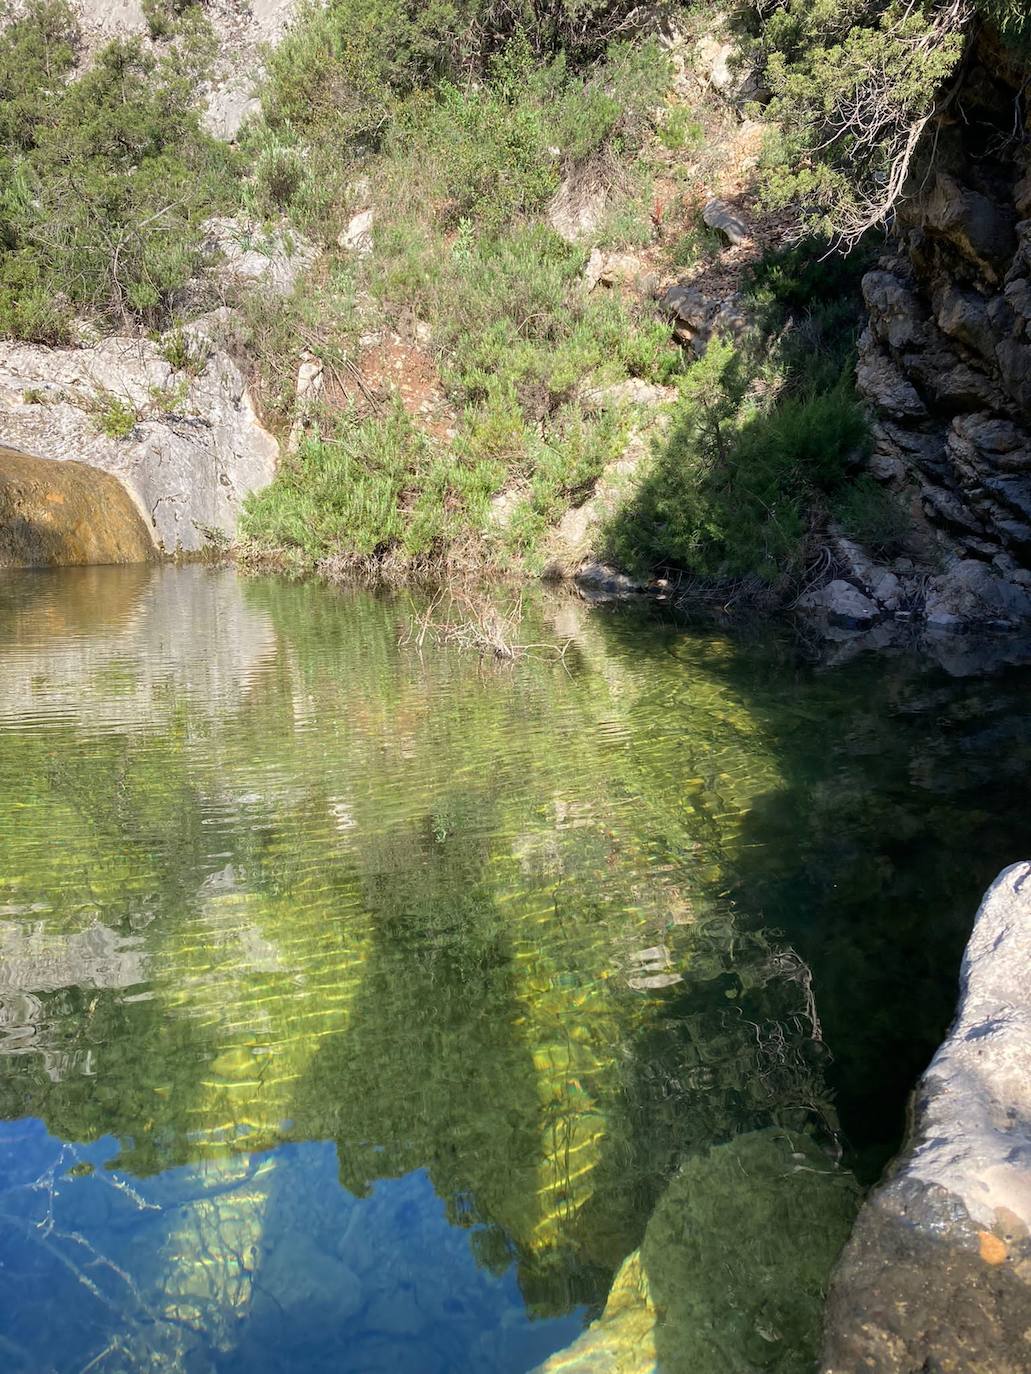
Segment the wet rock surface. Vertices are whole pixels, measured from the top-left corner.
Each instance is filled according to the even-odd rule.
[[[84,463],[116,478],[136,502],[153,542],[167,553],[200,551],[214,538],[232,538],[245,496],[272,481],[278,455],[278,443],[260,424],[240,370],[227,353],[216,345],[218,319],[189,327],[192,367],[177,372],[153,341],[114,337],[85,348],[57,348],[11,343],[0,343],[0,438],[11,447],[41,458]]]
[[[909,1141],[885,1180],[866,1202],[835,1274],[827,1309],[823,1374],[911,1374],[1024,1373],[1031,1365],[1031,997],[1031,863],[1021,862],[1004,871],[986,894],[964,957],[957,1019],[915,1092]]]

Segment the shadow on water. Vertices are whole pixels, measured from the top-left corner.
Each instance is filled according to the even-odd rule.
[[[0,1119],[44,1123],[52,1139],[0,1135],[0,1210],[19,1223],[5,1259],[20,1303],[1,1334],[28,1353],[13,1368],[79,1369],[116,1339],[107,1367],[141,1368],[156,1352],[196,1370],[279,1369],[293,1350],[313,1369],[528,1369],[571,1338],[637,1247],[663,1318],[649,1336],[663,1369],[803,1371],[812,1361],[824,1281],[857,1200],[849,1169],[868,1182],[897,1142],[905,1096],[950,1016],[958,957],[984,882],[1018,850],[1031,735],[1020,706],[1026,673],[958,683],[913,660],[881,660],[821,673],[777,637],[747,641],[557,600],[529,608],[531,638],[575,641],[563,664],[532,659],[498,674],[459,652],[399,648],[406,603],[191,568],[0,581]],[[102,1302],[70,1273],[82,1240],[103,1258]],[[69,1319],[63,1335],[45,1333],[58,1271]]]

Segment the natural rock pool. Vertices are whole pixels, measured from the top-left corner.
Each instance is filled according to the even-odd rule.
[[[1027,850],[1028,669],[967,681],[905,656],[819,669],[787,637],[676,627],[647,612],[545,597],[527,607],[524,638],[565,649],[496,668],[465,651],[404,642],[410,602],[203,569],[136,567],[3,574],[0,584],[0,1351],[8,1371],[353,1371],[357,1374],[551,1370],[808,1371],[815,1366],[824,1286],[861,1194],[899,1141],[906,1095],[951,1017],[959,958],[982,890],[1002,865]]]

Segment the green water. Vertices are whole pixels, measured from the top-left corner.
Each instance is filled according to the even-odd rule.
[[[569,598],[527,604],[523,638],[564,649],[494,668],[466,651],[405,642],[411,603],[196,568],[8,573],[0,583],[0,1354],[16,1371],[158,1370],[525,1371],[571,1344],[603,1308],[615,1275],[638,1248],[658,1314],[654,1359],[668,1371],[807,1371],[814,1366],[822,1289],[859,1194],[897,1144],[906,1093],[949,1020],[960,953],[981,891],[1000,866],[1025,854],[1031,730],[1024,713],[1028,672],[963,681],[904,656],[819,670],[787,638],[683,629],[641,611],[590,610]]]

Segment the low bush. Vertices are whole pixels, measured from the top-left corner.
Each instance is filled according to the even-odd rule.
[[[0,34],[0,306],[0,334],[55,342],[65,335],[72,314],[88,314],[117,325],[162,323],[175,298],[196,271],[199,224],[232,195],[228,151],[203,133],[193,97],[207,60],[199,30],[158,60],[137,41],[114,43],[99,54],[88,72],[70,81],[78,34],[70,9],[60,0],[32,0],[25,17]]]
[[[833,389],[792,392],[756,385],[758,373],[729,341],[717,339],[686,375],[670,435],[663,440],[635,494],[609,524],[608,538],[614,558],[637,569],[672,568],[716,585],[746,578],[770,586],[788,583],[803,563],[812,512],[843,483],[847,462],[866,441],[866,425],[849,375],[843,375]]]
[[[888,492],[869,476],[860,476],[841,490],[834,501],[832,513],[848,535],[877,557],[891,558],[898,555],[905,546],[910,524],[907,514],[897,498]]]

